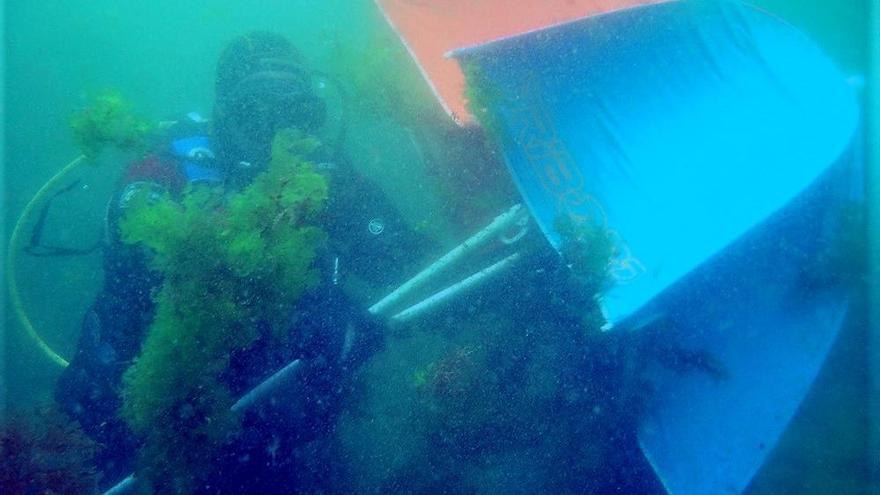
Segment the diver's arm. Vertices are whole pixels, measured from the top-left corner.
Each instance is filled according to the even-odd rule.
[[[121,361],[130,362],[138,353],[147,328],[151,322],[154,311],[153,295],[162,283],[160,274],[149,267],[147,253],[142,246],[126,244],[121,238],[119,223],[132,197],[146,188],[158,192],[162,191],[162,187],[153,182],[139,181],[127,185],[111,199],[107,214],[107,246],[104,252],[104,285],[101,293],[96,301],[95,306],[101,317],[104,338],[115,347]]]
[[[121,402],[120,393],[121,377],[139,351],[141,341],[153,315],[152,292],[161,282],[157,274],[149,270],[145,254],[139,249],[121,242],[118,233],[118,222],[122,212],[119,192],[109,202],[106,226],[107,231],[103,248],[104,262],[104,285],[82,320],[80,335],[76,353],[56,384],[55,398],[61,409],[78,421],[89,435],[104,446],[96,460],[103,473],[110,479],[123,475],[132,469],[132,455],[136,451],[135,440],[126,426],[117,415]]]
[[[427,255],[437,250],[433,240],[410,227],[396,208],[377,185],[357,171],[342,157],[331,174],[330,185],[330,194],[325,215],[322,222],[331,239],[331,250],[339,259],[339,269],[343,276],[353,275],[375,288],[385,289],[399,283],[424,261]]]

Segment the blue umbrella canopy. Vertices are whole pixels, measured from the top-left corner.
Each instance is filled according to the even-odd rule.
[[[737,3],[678,1],[609,13],[455,52],[464,65],[476,66],[489,86],[485,103],[496,117],[498,136],[502,139],[508,166],[535,218],[554,246],[561,242],[553,224],[560,215],[598,222],[616,232],[619,253],[613,270],[617,283],[602,301],[612,323],[617,323],[784,205],[814,181],[852,145],[858,123],[858,109],[853,93],[829,59],[802,34],[778,19]]]
[[[842,211],[860,195],[859,110],[855,94],[829,59],[808,38],[781,20],[739,2],[674,1],[590,17],[454,52],[475,84],[485,122],[500,141],[509,169],[533,215],[552,245],[562,243],[555,223],[561,216],[610,230],[618,252],[611,266],[615,283],[600,302],[610,324],[625,329],[652,327],[643,334],[669,348],[711,357],[712,364],[682,374],[659,364],[650,376],[657,395],[638,433],[644,452],[670,493],[695,494],[740,493],[745,489],[790,420],[815,377],[839,329],[848,305],[845,288],[814,282],[842,227]]]

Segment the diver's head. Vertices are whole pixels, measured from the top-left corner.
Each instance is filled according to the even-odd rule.
[[[325,104],[313,93],[310,75],[303,66],[300,55],[291,43],[282,36],[267,32],[256,32],[235,39],[225,48],[218,62],[215,93],[214,130],[219,157],[225,166],[231,167],[230,174],[247,177],[266,166],[270,157],[271,142],[278,129],[293,128],[312,133],[322,124],[325,117]]]

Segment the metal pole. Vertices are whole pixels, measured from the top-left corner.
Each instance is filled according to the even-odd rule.
[[[263,401],[273,393],[285,385],[291,383],[298,375],[303,362],[299,359],[296,359],[258,385],[242,397],[231,407],[231,411],[236,412],[241,412],[251,407],[255,404]]]
[[[291,383],[299,376],[299,371],[303,364],[300,359],[296,359],[275,373],[252,389],[231,406],[230,410],[237,413],[243,412],[254,405],[265,400],[282,387]],[[126,495],[132,492],[135,488],[136,480],[134,474],[131,474],[103,493],[103,495]]]
[[[504,213],[495,218],[489,225],[459,245],[435,262],[430,265],[390,294],[369,308],[370,314],[381,315],[390,310],[404,298],[427,283],[449,267],[465,257],[478,248],[497,237],[503,231],[524,217],[522,206],[517,204]]]
[[[487,281],[504,270],[517,261],[520,257],[519,253],[515,253],[438,292],[422,301],[402,311],[391,318],[391,320],[398,323],[407,321],[424,313],[444,303],[468,290],[473,288]]]

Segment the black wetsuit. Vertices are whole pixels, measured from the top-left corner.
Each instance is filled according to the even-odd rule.
[[[319,167],[329,180],[329,198],[321,226],[329,235],[329,248],[319,258],[323,275],[321,284],[298,301],[296,311],[296,337],[286,348],[269,345],[269,330],[249,348],[234,355],[223,378],[234,397],[240,396],[295,358],[306,362],[302,383],[307,391],[294,416],[265,406],[245,415],[243,435],[227,454],[228,462],[222,461],[227,490],[215,484],[214,489],[235,494],[239,482],[264,494],[282,488],[278,483],[312,484],[331,474],[320,463],[321,455],[304,455],[303,446],[324,434],[338,411],[339,399],[346,389],[348,372],[369,356],[381,343],[378,325],[340,289],[339,279],[352,274],[371,284],[383,287],[400,281],[412,263],[428,249],[427,242],[411,232],[379,189],[355,172],[347,161],[337,156],[319,163]],[[161,284],[161,275],[150,270],[140,248],[124,244],[119,237],[118,221],[132,192],[144,188],[158,188],[178,195],[192,178],[187,176],[186,157],[178,156],[170,144],[132,167],[108,207],[103,289],[85,316],[77,352],[56,386],[56,399],[63,409],[80,422],[84,430],[104,446],[97,461],[109,486],[133,471],[133,458],[138,446],[134,437],[117,415],[120,404],[121,375],[137,355],[154,313],[153,295]],[[285,437],[278,450],[267,452],[266,448],[278,435]],[[202,131],[189,122],[176,135]],[[199,166],[212,173],[211,164],[203,161]],[[304,469],[291,469],[296,462]],[[261,426],[272,422],[272,430]]]

